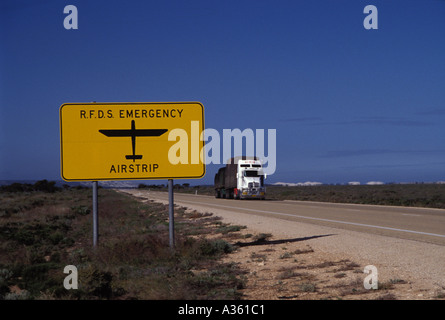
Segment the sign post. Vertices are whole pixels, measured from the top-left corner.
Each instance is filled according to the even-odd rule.
[[[204,128],[204,106],[198,102],[159,102],[137,103],[65,103],[60,107],[61,175],[65,181],[93,181],[93,245],[96,246],[98,241],[98,206],[97,195],[98,181],[137,180],[159,180],[168,179],[169,189],[170,246],[174,247],[174,226],[173,179],[199,179],[205,175],[204,146],[202,135]]]
[[[174,204],[173,183],[173,179],[169,179],[168,182],[168,188],[169,208],[169,242],[170,248],[174,249],[175,245],[174,236]]]
[[[97,181],[93,181],[93,247],[96,247],[98,242],[98,183]]]

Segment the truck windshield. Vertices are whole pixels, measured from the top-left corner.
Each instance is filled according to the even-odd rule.
[[[245,171],[244,172],[244,176],[247,177],[259,177],[258,171],[254,170],[247,170]]]

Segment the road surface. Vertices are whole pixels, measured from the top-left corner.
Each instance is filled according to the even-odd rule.
[[[399,238],[422,241],[441,245],[445,245],[445,210],[437,209],[383,206],[367,205],[341,204],[298,201],[278,201],[240,200],[218,199],[208,196],[175,193],[174,198],[176,204],[200,205],[209,208],[230,210],[247,215],[263,216],[327,226]],[[157,192],[151,192],[159,197],[168,200],[167,193]]]

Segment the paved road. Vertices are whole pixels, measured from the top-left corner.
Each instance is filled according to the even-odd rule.
[[[246,200],[239,200],[219,199],[209,196],[174,193],[175,204],[180,204],[185,206],[194,204],[211,208],[223,209],[250,215],[273,217],[287,220],[296,221],[362,232],[366,233],[383,235],[397,238],[415,240],[437,244],[445,246],[445,210],[439,209],[414,208],[382,206],[326,203],[298,201]],[[149,192],[155,197],[161,199],[168,199],[167,193],[159,192]]]

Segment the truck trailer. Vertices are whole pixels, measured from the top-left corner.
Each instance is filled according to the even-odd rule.
[[[240,199],[265,199],[266,193],[266,189],[264,185],[265,174],[263,173],[262,164],[258,157],[241,156],[232,158],[229,160],[225,167],[220,168],[216,174],[214,179],[215,197],[217,198]]]

